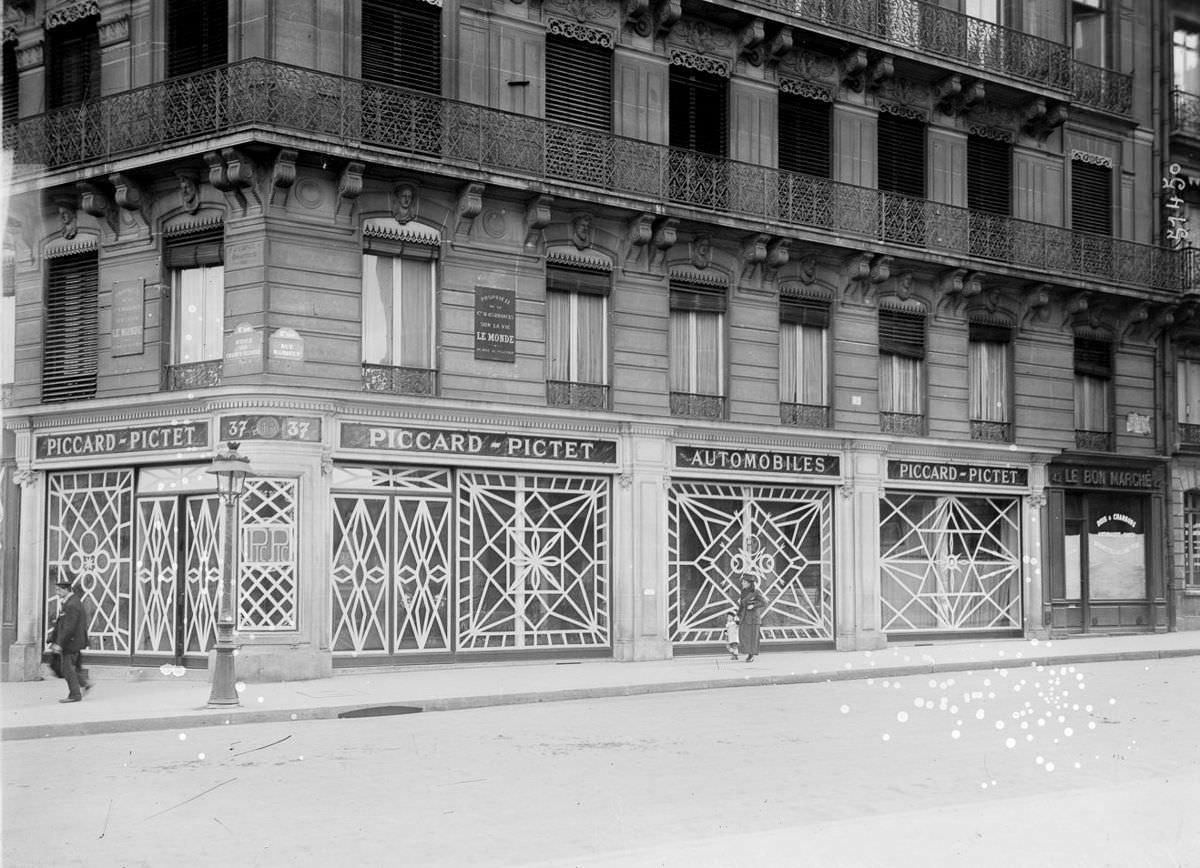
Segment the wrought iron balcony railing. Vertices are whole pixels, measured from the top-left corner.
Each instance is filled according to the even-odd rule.
[[[830,427],[830,408],[826,405],[813,405],[790,403],[780,403],[780,410],[781,423],[788,425],[802,427],[826,429]]]
[[[1193,135],[1200,136],[1200,95],[1194,94],[1178,89],[1173,89],[1172,97],[1171,131]]]
[[[563,406],[583,409],[604,410],[609,409],[609,386],[602,384],[596,384],[566,381],[547,381],[547,403],[551,406]]]
[[[1200,424],[1179,423],[1178,428],[1179,440],[1181,444],[1192,446],[1200,446]]]
[[[879,412],[880,432],[887,433],[914,436],[922,436],[925,432],[925,416],[920,414],[910,414],[894,412]]]
[[[726,400],[725,396],[671,392],[669,396],[671,416],[695,418],[713,420],[721,420],[725,418]]]
[[[1011,422],[988,421],[972,419],[970,423],[970,434],[972,440],[1000,442],[1011,442],[1013,438],[1013,426]]]
[[[1074,102],[1114,114],[1125,116],[1130,116],[1132,108],[1132,76],[1113,70],[1094,66],[1078,61],[1073,61],[1072,98]]]
[[[223,370],[223,361],[219,359],[183,364],[166,366],[165,387],[168,391],[184,390],[196,388],[212,387],[221,385]]]
[[[253,130],[325,139],[341,147],[427,158],[432,172],[501,173],[530,184],[556,183],[618,195],[655,207],[671,201],[788,227],[828,230],[842,242],[877,241],[911,246],[929,253],[989,260],[1029,271],[1037,279],[1058,276],[1170,291],[1183,289],[1187,259],[1178,251],[1001,216],[668,147],[390,87],[259,60],[250,60],[25,119],[4,129],[4,145],[13,150],[17,179],[47,169],[73,167],[161,149],[166,145]]]
[[[1075,436],[1076,448],[1082,450],[1106,452],[1113,450],[1114,436],[1111,431],[1096,431],[1076,429]]]
[[[436,370],[363,363],[362,368],[362,382],[364,391],[409,395],[432,396],[436,395]]]

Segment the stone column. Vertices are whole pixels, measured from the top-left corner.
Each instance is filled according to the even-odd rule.
[[[1024,499],[1022,511],[1022,584],[1024,606],[1023,621],[1023,630],[1027,638],[1049,639],[1051,631],[1051,615],[1049,602],[1046,598],[1043,565],[1045,558],[1043,542],[1047,512],[1046,479],[1046,458],[1032,462],[1029,472],[1030,495]]]
[[[13,681],[36,680],[40,677],[40,665],[44,644],[42,619],[44,530],[41,518],[45,513],[45,487],[44,474],[22,469],[13,478],[22,488],[19,530],[19,564],[16,579],[18,583],[16,621],[16,640],[9,648],[9,655],[4,680]]]
[[[841,650],[870,650],[886,647],[886,638],[880,627],[879,531],[880,515],[879,501],[882,489],[886,443],[863,443],[854,445],[845,455],[847,466],[836,521],[838,562],[835,585],[836,649]]]
[[[666,659],[673,655],[667,631],[667,490],[672,445],[670,429],[646,425],[629,424],[624,427],[621,440],[621,468],[614,494],[611,602],[615,659],[623,661]]]

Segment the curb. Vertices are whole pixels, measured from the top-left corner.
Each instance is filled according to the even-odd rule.
[[[1082,654],[918,664],[868,669],[848,669],[817,672],[718,678],[598,687],[408,700],[403,699],[366,703],[271,710],[208,711],[194,716],[179,714],[165,716],[4,727],[0,732],[0,741],[11,741],[167,730],[179,727],[195,728],[265,723],[374,717],[421,712],[465,710],[503,706],[743,687],[775,686],[902,677],[926,674],[1112,662],[1127,662],[1200,656],[1200,648],[1088,653]]]

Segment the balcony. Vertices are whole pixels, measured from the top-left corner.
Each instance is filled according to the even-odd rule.
[[[436,370],[363,363],[362,368],[362,386],[364,391],[404,395],[431,396],[436,395]]]
[[[1081,450],[1103,452],[1113,452],[1114,434],[1109,431],[1098,431],[1075,429],[1075,440],[1076,448]]]
[[[1175,88],[1172,92],[1171,116],[1170,131],[1174,133],[1200,137],[1200,95],[1194,94]]]
[[[223,361],[218,359],[192,363],[169,365],[165,371],[165,388],[169,391],[188,390],[198,388],[212,387],[221,385],[223,370]]]
[[[782,424],[800,427],[826,429],[830,427],[830,407],[826,405],[814,405],[791,403],[780,403],[780,415]]]
[[[671,416],[711,420],[721,420],[725,419],[726,399],[722,396],[671,392],[669,396]]]
[[[925,416],[921,414],[911,414],[895,412],[881,412],[879,414],[880,432],[908,436],[923,436],[925,432]]]
[[[1013,442],[1013,426],[1011,422],[1006,422],[971,419],[970,424],[970,435],[972,440],[995,442]]]
[[[113,171],[103,164],[125,157],[152,157],[166,147],[192,142],[205,149],[225,146],[213,137],[254,136],[295,145],[292,137],[352,152],[357,159],[386,160],[399,154],[437,174],[467,177],[505,175],[513,186],[622,196],[633,206],[656,212],[672,202],[761,222],[779,230],[818,229],[850,247],[876,241],[913,248],[916,252],[970,260],[975,269],[987,261],[1022,270],[1033,280],[1064,278],[1175,292],[1185,288],[1189,259],[1178,251],[1030,222],[676,149],[394,88],[259,60],[250,60],[25,119],[4,129],[4,146],[14,151],[15,181],[34,178],[43,170]]]
[[[605,410],[609,409],[609,389],[608,385],[566,381],[547,381],[547,402],[549,406],[568,407],[580,409]]]
[[[1189,447],[1200,447],[1200,425],[1185,423],[1178,423],[1178,432],[1180,444]]]

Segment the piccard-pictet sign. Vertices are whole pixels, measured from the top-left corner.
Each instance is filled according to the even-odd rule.
[[[365,449],[405,453],[428,453],[520,459],[616,463],[616,441],[551,437],[514,433],[482,432],[365,424],[345,422],[341,426],[340,444],[342,448]]]
[[[1028,486],[1028,472],[1027,468],[1004,467],[984,465],[898,460],[888,460],[888,479],[892,481],[970,485],[1021,487]]]
[[[35,454],[38,459],[56,459],[139,452],[155,452],[206,448],[208,444],[209,426],[207,420],[182,424],[149,426],[93,431],[38,435],[35,440]]]

